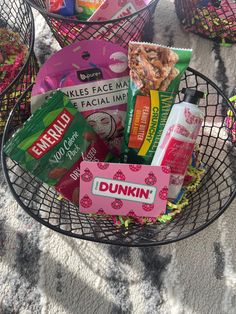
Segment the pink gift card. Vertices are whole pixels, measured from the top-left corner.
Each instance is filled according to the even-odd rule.
[[[165,213],[170,175],[169,167],[165,167],[128,164],[93,162],[82,161],[80,171],[80,212],[85,213],[90,213],[116,215],[124,215],[126,216],[134,214],[141,217],[156,217]]]

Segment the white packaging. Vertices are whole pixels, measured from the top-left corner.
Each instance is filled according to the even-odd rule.
[[[169,190],[168,199],[175,199],[178,195],[182,187],[188,166],[194,147],[204,116],[202,112],[195,103],[182,102],[174,105],[171,111],[164,129],[158,146],[151,165],[162,166],[169,166],[171,169],[171,173]]]

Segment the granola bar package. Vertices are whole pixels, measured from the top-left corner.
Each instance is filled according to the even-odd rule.
[[[190,49],[183,49],[171,48],[152,43],[129,42],[128,60],[130,71],[130,78],[128,94],[128,104],[125,129],[124,141],[122,147],[122,161],[126,163],[134,163],[151,164],[154,155],[171,108],[174,103],[175,97],[179,87],[181,77],[189,64],[192,52]]]
[[[54,186],[56,190],[66,198],[75,203],[79,200],[80,164],[83,160],[92,161],[110,161],[111,155],[107,147],[70,101],[68,97],[59,90],[42,105],[8,141],[3,148],[5,153],[20,164],[20,166],[50,186]]]

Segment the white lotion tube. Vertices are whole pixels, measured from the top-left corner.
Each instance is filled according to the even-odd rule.
[[[160,166],[169,166],[171,170],[170,183],[169,188],[168,199],[175,199],[178,195],[183,185],[184,179],[192,153],[193,152],[195,143],[204,118],[202,111],[197,107],[200,100],[205,95],[202,92],[187,88],[182,90],[184,94],[184,101],[173,106],[164,129],[158,146],[151,165]]]

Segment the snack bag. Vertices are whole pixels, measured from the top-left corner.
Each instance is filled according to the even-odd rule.
[[[122,148],[122,161],[126,163],[138,163],[151,164],[154,155],[170,111],[175,99],[176,94],[178,91],[180,80],[190,61],[192,50],[171,48],[166,47],[151,43],[147,43],[129,42],[129,56],[130,78],[128,97],[128,104],[124,140]]]
[[[89,40],[74,43],[62,49],[47,60],[41,68],[37,76],[35,85],[32,92],[32,98],[31,111],[33,112],[47,98],[51,91],[60,88],[70,99],[77,108],[80,113],[86,118],[88,122],[101,137],[107,142],[114,153],[119,155],[121,150],[121,144],[123,140],[124,126],[126,113],[129,75],[127,50],[115,44],[100,40]]]
[[[83,160],[92,161],[105,161],[110,160],[111,156],[107,147],[69,100],[61,91],[57,91],[54,95],[45,102],[24,124],[5,145],[3,149],[6,154],[21,165],[25,169],[44,182],[51,186],[55,186],[56,190],[60,192],[64,197],[75,203],[79,200],[79,188],[80,164]]]
[[[75,15],[75,0],[46,0],[45,3],[46,3],[46,7],[48,12],[58,14],[64,16],[71,16]]]
[[[102,0],[76,0],[76,12],[79,14],[77,15],[79,20],[87,20],[97,9],[101,4],[104,1]]]

